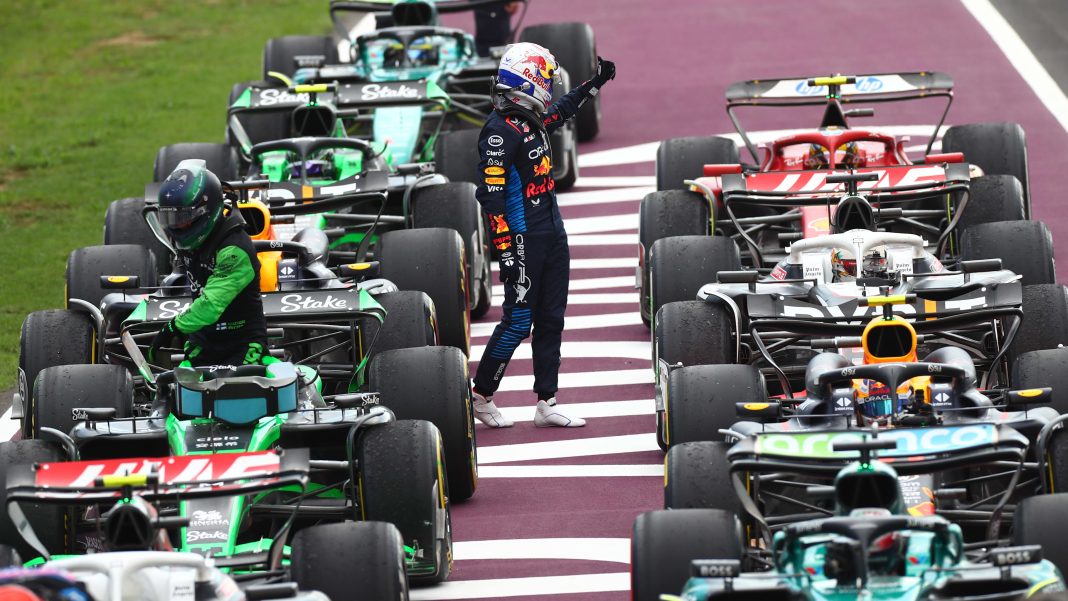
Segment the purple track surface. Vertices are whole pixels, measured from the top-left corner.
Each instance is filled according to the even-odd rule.
[[[588,420],[582,429],[540,429],[533,427],[532,367],[527,343],[518,349],[496,401],[517,423],[512,429],[492,430],[478,425],[480,484],[474,498],[452,508],[456,566],[447,584],[412,591],[413,600],[484,599],[607,601],[629,599],[629,534],[636,515],[662,506],[663,453],[656,447],[649,331],[640,322],[633,283],[637,257],[637,215],[640,198],[653,190],[656,143],[670,137],[734,133],[724,110],[723,94],[728,84],[747,79],[930,70],[946,71],[955,79],[955,99],[947,125],[1001,120],[1019,122],[1027,132],[1033,218],[1046,221],[1057,240],[1068,225],[1063,213],[1058,217],[1061,165],[1068,135],[979,23],[958,0],[807,0],[531,0],[524,25],[583,20],[595,29],[599,53],[617,63],[618,76],[604,89],[602,131],[595,141],[580,146],[581,178],[574,189],[559,196],[572,247],[572,282],[564,341],[559,402]],[[751,135],[774,130],[814,127],[819,121],[820,109],[753,109],[740,115]],[[940,102],[881,105],[864,126],[933,126],[941,111]],[[472,370],[500,313],[498,297],[491,312],[472,327]],[[446,24],[474,31],[470,14],[446,16]],[[913,133],[913,144],[925,143],[927,127]],[[1068,274],[1067,260],[1057,274]]]
[[[611,0],[534,0],[525,24],[585,20],[595,29],[600,54],[617,62],[618,78],[604,89],[602,132],[595,142],[582,145],[582,178],[629,177],[625,180],[580,179],[577,189],[559,196],[571,238],[574,267],[562,372],[574,378],[564,382],[558,401],[593,411],[602,403],[637,401],[610,405],[581,430],[541,430],[532,426],[529,354],[512,362],[497,402],[504,408],[525,408],[527,419],[504,431],[477,430],[483,478],[475,498],[452,509],[457,562],[449,584],[412,593],[416,599],[490,598],[612,600],[629,598],[629,531],[636,515],[662,505],[662,454],[655,448],[648,330],[640,324],[632,281],[637,252],[637,211],[640,198],[653,187],[655,145],[612,158],[600,153],[677,137],[732,132],[723,107],[725,86],[742,79],[843,73],[942,70],[956,80],[956,98],[947,123],[1018,121],[1027,131],[1034,216],[1047,221],[1057,239],[1068,223],[1055,215],[1063,150],[1068,137],[977,21],[959,2],[924,0],[862,2],[763,0],[759,2]],[[895,107],[880,105],[865,126],[934,124],[940,111],[938,103],[921,101]],[[818,124],[819,111],[755,109],[741,116],[751,131],[809,127]],[[496,308],[476,326],[474,345],[482,345],[500,311]],[[471,28],[470,16],[453,16],[448,24]],[[641,470],[640,475],[621,474],[620,470]],[[561,477],[576,469],[582,476]],[[482,351],[473,351],[473,367]]]

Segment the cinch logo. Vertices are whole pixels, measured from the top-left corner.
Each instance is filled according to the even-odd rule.
[[[997,441],[997,431],[993,425],[983,424],[971,426],[897,430],[880,433],[879,439],[897,441],[897,449],[880,451],[879,457],[904,457],[935,454],[992,444]],[[837,452],[833,450],[835,443],[864,441],[865,435],[849,432],[833,432],[809,434],[759,434],[756,443],[756,453],[765,455],[798,456],[813,458],[829,458],[852,459],[859,456],[855,451]]]

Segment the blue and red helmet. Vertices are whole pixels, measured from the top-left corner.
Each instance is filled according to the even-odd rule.
[[[517,100],[522,104],[526,101],[530,103],[533,109],[540,113],[546,111],[553,97],[552,85],[559,69],[556,59],[548,49],[534,43],[525,42],[510,45],[501,59],[498,71],[498,81],[499,89],[506,89],[505,96]]]

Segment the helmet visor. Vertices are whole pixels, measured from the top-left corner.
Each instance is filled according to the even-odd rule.
[[[164,227],[171,230],[183,230],[188,228],[200,218],[207,214],[207,207],[203,205],[195,207],[160,207],[158,213],[160,224]]]

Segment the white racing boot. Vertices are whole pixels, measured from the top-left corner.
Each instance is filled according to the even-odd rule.
[[[570,418],[559,411],[554,397],[547,401],[543,400],[539,400],[535,413],[534,422],[537,427],[581,427],[585,425],[585,420],[580,418]]]
[[[486,425],[493,428],[506,428],[511,427],[515,424],[503,416],[499,409],[494,404],[491,397],[488,398],[472,390],[472,406],[474,413],[474,417]]]

